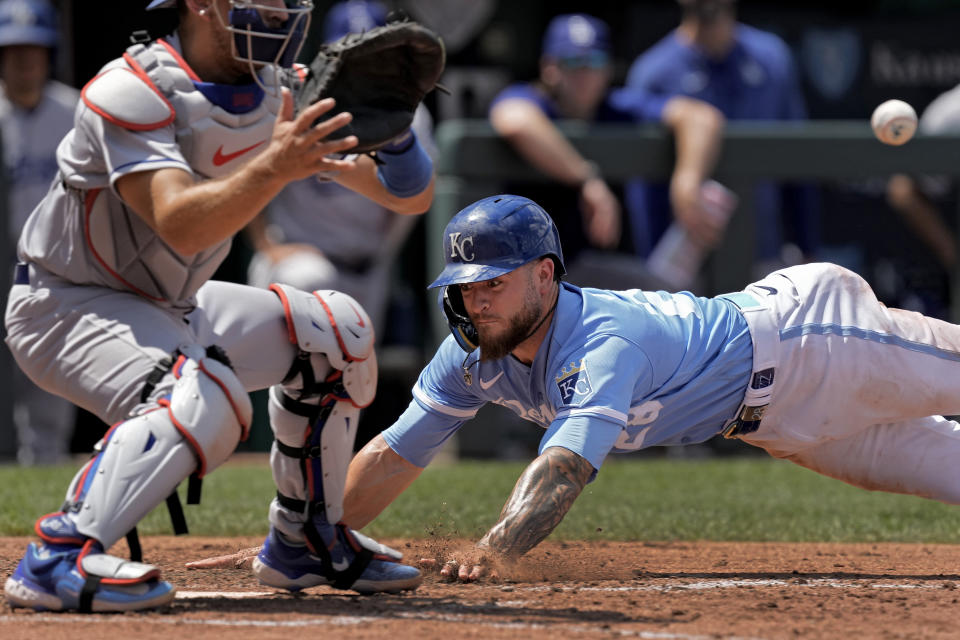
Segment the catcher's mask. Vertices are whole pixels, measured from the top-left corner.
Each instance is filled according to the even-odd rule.
[[[221,14],[215,2],[211,5],[223,25],[233,36],[235,58],[251,65],[273,64],[288,68],[293,65],[302,46],[309,27],[313,7],[313,0],[285,0],[273,2],[266,0],[230,0],[230,9],[225,19]],[[171,8],[176,7],[176,0],[153,0],[146,9]]]
[[[468,353],[474,351],[479,343],[477,332],[467,313],[459,287],[451,285],[489,280],[510,272],[525,264],[548,255],[555,261],[557,277],[566,274],[557,227],[545,210],[530,199],[514,195],[497,195],[477,201],[458,212],[446,226],[443,241],[445,268],[428,288],[442,287],[438,299],[456,342]]]

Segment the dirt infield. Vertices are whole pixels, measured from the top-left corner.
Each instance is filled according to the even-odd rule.
[[[152,613],[97,615],[35,613],[0,605],[0,637],[5,639],[156,638],[288,638],[292,636],[360,639],[373,638],[679,638],[956,638],[960,633],[960,547],[947,545],[739,543],[545,543],[499,581],[465,585],[446,583],[432,570],[416,593],[364,597],[319,586],[295,597],[258,584],[247,569],[186,570],[184,561],[231,552],[260,542],[253,538],[150,537],[143,541],[146,559],[162,567],[165,577],[179,587],[177,598],[169,609]],[[404,551],[409,562],[425,556],[442,559],[463,542],[385,541]],[[0,538],[0,575],[5,580],[13,570],[27,540],[20,538]]]

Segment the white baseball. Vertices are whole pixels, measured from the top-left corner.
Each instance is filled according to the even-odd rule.
[[[912,139],[917,127],[917,114],[911,105],[901,100],[892,99],[884,102],[875,108],[871,118],[871,126],[876,137],[882,142],[889,145],[901,145]]]

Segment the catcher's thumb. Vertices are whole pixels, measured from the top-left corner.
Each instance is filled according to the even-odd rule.
[[[294,102],[292,93],[290,89],[286,87],[281,87],[281,105],[278,116],[278,121],[292,121],[294,116]]]

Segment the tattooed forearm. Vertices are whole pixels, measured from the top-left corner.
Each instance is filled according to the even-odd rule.
[[[547,536],[558,525],[582,490],[593,471],[592,465],[582,457],[564,448],[550,447],[531,463],[520,477],[501,513],[499,520],[478,544],[504,556],[517,557],[527,552]]]

